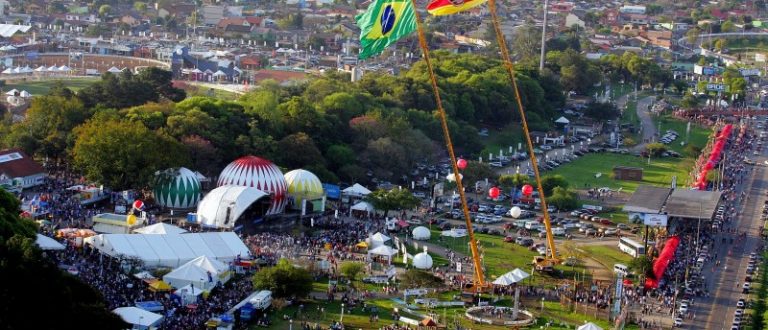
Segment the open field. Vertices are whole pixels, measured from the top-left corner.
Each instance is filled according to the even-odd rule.
[[[77,91],[88,86],[93,83],[99,80],[99,77],[72,77],[72,78],[49,80],[17,80],[7,81],[2,91],[8,91],[14,89],[21,91],[26,90],[34,96],[43,95],[47,94],[50,89],[59,81],[60,81],[67,87],[74,91]]]
[[[688,171],[693,164],[693,160],[678,158],[652,158],[649,166],[648,159],[637,156],[607,153],[599,153],[586,155],[572,162],[545,173],[544,175],[561,175],[567,179],[572,189],[580,189],[592,187],[609,187],[615,190],[620,188],[627,192],[634,192],[638,185],[669,186],[673,176],[677,176],[679,185],[685,184],[685,180],[688,176]],[[644,171],[642,181],[626,181],[613,179],[613,169],[616,166],[642,167]]]
[[[624,253],[615,245],[611,246],[605,245],[587,245],[580,248],[585,251],[588,255],[609,269],[613,269],[613,265],[617,263],[628,264],[633,258],[629,255]]]
[[[500,130],[492,128],[489,128],[487,137],[480,136],[480,140],[484,145],[484,149],[480,154],[485,160],[491,152],[494,156],[498,156],[500,150],[503,150],[503,154],[508,154],[509,147],[517,148],[518,143],[523,142],[522,128],[516,124],[512,124]],[[523,153],[527,150],[523,144]]]
[[[674,130],[679,134],[678,139],[667,145],[667,147],[682,154],[685,147],[680,143],[688,140],[688,144],[701,148],[705,146],[709,138],[712,133],[711,129],[706,128],[693,124],[691,126],[690,134],[686,137],[687,122],[672,118],[668,116],[653,117],[654,124],[660,129],[661,135],[668,130]]]

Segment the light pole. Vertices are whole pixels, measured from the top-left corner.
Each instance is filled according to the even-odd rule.
[[[289,330],[292,330],[292,325],[293,321],[291,318],[289,321]]]
[[[545,299],[543,296],[541,299],[541,314],[543,314],[544,306]]]
[[[340,323],[344,324],[343,323],[344,309],[344,303],[342,303],[341,306]]]

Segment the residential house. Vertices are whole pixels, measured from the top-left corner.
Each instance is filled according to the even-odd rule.
[[[602,24],[608,26],[615,26],[619,24],[619,12],[615,9],[608,9],[604,11],[604,15],[602,19]]]
[[[203,24],[211,26],[217,25],[224,17],[225,7],[223,6],[206,5],[202,7],[201,14],[203,20]]]
[[[573,27],[575,25],[581,28],[585,28],[585,22],[576,15],[572,13],[568,13],[564,21],[564,27],[567,28]]]
[[[164,18],[170,16],[175,17],[178,19],[184,19],[191,16],[195,12],[196,8],[195,4],[181,3],[171,3],[173,4],[168,4],[158,9],[158,17]]]
[[[671,48],[672,44],[672,31],[664,30],[658,31],[660,30],[647,30],[641,32],[641,36],[643,36],[648,39],[649,43],[659,47],[667,48],[667,49]]]

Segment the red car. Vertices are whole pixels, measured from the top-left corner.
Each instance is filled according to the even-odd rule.
[[[600,222],[601,224],[606,225],[614,225],[614,222],[611,221],[607,219],[601,219]]]
[[[507,236],[504,238],[504,242],[513,243],[514,243],[515,238],[511,236]]]

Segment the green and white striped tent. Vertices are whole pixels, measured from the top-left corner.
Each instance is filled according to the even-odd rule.
[[[160,206],[178,209],[184,209],[195,208],[201,199],[201,186],[200,181],[195,173],[187,168],[182,167],[180,168],[174,168],[163,171],[157,173],[154,189],[155,200]]]

